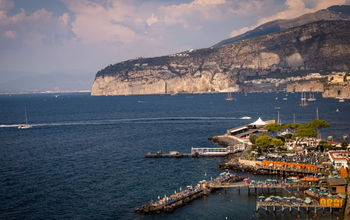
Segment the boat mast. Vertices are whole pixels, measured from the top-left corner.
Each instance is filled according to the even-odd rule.
[[[25,106],[25,121],[26,125],[28,125],[28,121],[26,108]]]
[[[295,124],[296,123],[295,114],[294,112],[293,114],[293,123]]]

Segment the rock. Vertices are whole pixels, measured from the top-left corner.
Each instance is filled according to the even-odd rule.
[[[239,91],[240,87],[244,87],[244,81],[249,78],[275,76],[282,78],[313,72],[345,71],[350,70],[350,21],[339,20],[335,21],[327,21],[324,20],[296,27],[280,32],[243,40],[222,46],[184,52],[169,56],[131,60],[108,66],[97,73],[90,95],[119,95],[152,94],[195,93],[207,93],[225,91]]]

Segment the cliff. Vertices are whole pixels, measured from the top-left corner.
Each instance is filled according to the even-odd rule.
[[[214,47],[197,50],[192,50],[168,56],[134,60],[130,60],[109,66],[97,73],[92,89],[91,95],[119,95],[142,94],[187,93],[202,93],[224,91],[237,91],[240,85],[248,78],[273,76],[282,78],[310,72],[345,71],[350,70],[350,21],[339,20],[335,21],[319,21],[288,29],[284,31],[239,41],[219,47]]]
[[[322,95],[325,98],[337,98],[346,99],[350,99],[350,82],[343,82],[345,83],[338,84],[328,85],[325,89]]]

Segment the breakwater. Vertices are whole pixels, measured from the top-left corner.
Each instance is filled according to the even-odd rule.
[[[158,197],[158,200],[150,202],[140,207],[135,209],[135,212],[141,214],[150,214],[169,213],[173,212],[175,209],[187,204],[192,201],[201,197],[209,195],[215,188],[209,187],[212,185],[237,182],[242,180],[242,177],[237,176],[229,173],[223,172],[218,177],[200,181],[194,186],[188,186],[184,189],[180,189],[180,191],[169,195],[165,195],[164,197]]]

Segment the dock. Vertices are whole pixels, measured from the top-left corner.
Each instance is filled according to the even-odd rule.
[[[221,147],[219,148],[211,148],[207,147],[197,148],[192,147],[191,149],[191,153],[181,153],[177,151],[171,151],[168,153],[163,153],[160,149],[157,153],[151,154],[153,153],[148,153],[144,156],[147,158],[189,158],[194,157],[192,158],[205,157],[224,157],[228,155],[229,154],[233,154],[245,150],[246,146],[243,144],[238,144],[234,146],[230,146],[226,148]]]
[[[225,182],[232,182],[241,181],[242,178],[229,173],[223,172],[217,177],[213,179],[209,180],[204,180],[200,181],[194,186],[188,186],[184,189],[167,196],[162,197],[158,197],[158,200],[150,202],[140,207],[135,209],[135,212],[141,214],[152,214],[167,213],[172,212],[177,208],[182,206],[194,200],[210,194],[215,189],[208,186],[211,184],[217,184]]]
[[[264,184],[254,184],[243,182],[239,182],[235,183],[231,183],[213,184],[209,185],[210,188],[215,189],[220,189],[235,188],[239,191],[242,189],[246,188],[248,192],[248,195],[253,189],[256,195],[257,193],[258,195],[258,190],[266,190],[269,192],[274,189],[275,193],[277,189],[283,190],[291,194],[291,190],[297,190],[297,192],[299,192],[304,189],[310,187],[310,185],[306,184],[287,184],[283,182],[282,183],[270,184],[262,183]]]
[[[256,208],[256,212],[259,212],[261,209],[266,211],[267,212],[272,212],[277,213],[275,212],[280,212],[283,214],[286,210],[291,213],[296,210],[299,214],[302,211],[308,213],[312,210],[316,215],[318,211],[322,211],[322,213],[324,213],[328,210],[330,214],[335,210],[340,210],[341,208],[342,207],[326,206],[322,206],[318,203],[311,204],[299,203],[291,203],[277,202],[273,202],[257,201]]]

